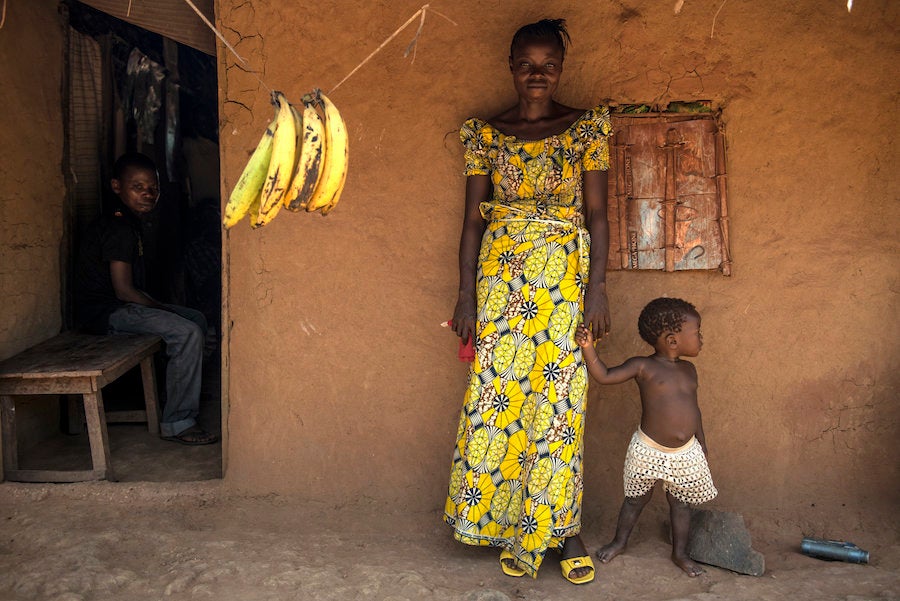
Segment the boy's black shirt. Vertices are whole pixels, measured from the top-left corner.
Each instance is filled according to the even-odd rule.
[[[122,261],[132,265],[134,285],[136,289],[145,289],[145,269],[140,220],[123,207],[112,215],[101,216],[86,229],[81,245],[76,268],[75,287],[75,317],[78,327],[86,331],[99,334],[106,334],[108,330],[108,319],[110,314],[125,303],[117,298],[111,280],[110,261]]]

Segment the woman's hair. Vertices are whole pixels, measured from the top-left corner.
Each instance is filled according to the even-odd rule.
[[[513,36],[510,48],[510,57],[514,54],[515,49],[534,42],[549,42],[557,44],[562,49],[563,59],[565,56],[566,50],[571,43],[571,39],[565,25],[565,19],[543,19],[539,21],[522,26]]]
[[[688,315],[699,315],[694,305],[681,299],[661,297],[653,300],[644,307],[638,319],[638,327],[640,335],[648,344],[655,345],[659,337],[666,332],[679,332]]]
[[[131,168],[144,169],[156,172],[157,168],[155,162],[149,157],[143,154],[135,152],[130,152],[122,155],[116,160],[113,166],[113,179],[122,179],[126,171]]]

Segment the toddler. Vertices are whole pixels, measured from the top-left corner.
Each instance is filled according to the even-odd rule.
[[[619,366],[608,368],[597,356],[591,331],[582,324],[577,329],[575,339],[581,348],[590,375],[601,384],[618,384],[633,378],[638,383],[642,407],[641,423],[631,440],[625,460],[624,477],[625,499],[620,511],[614,539],[596,553],[600,561],[606,563],[622,552],[642,510],[651,498],[655,481],[661,480],[669,504],[672,529],[672,561],[692,578],[705,571],[687,556],[686,550],[691,517],[690,506],[710,501],[717,495],[707,462],[707,449],[697,397],[697,374],[694,365],[681,357],[697,357],[702,347],[699,314],[693,305],[681,299],[657,298],[644,307],[638,321],[639,334],[656,351],[650,356],[632,357]]]

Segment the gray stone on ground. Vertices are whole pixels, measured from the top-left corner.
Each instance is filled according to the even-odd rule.
[[[692,514],[690,532],[687,549],[688,554],[693,560],[706,564],[727,569],[738,573],[756,576],[762,575],[765,570],[764,556],[752,548],[751,537],[740,514],[706,509],[693,509]]]

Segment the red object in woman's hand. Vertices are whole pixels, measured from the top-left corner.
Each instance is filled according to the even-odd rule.
[[[475,358],[475,352],[473,346],[472,338],[470,336],[465,342],[460,338],[458,353],[458,360],[465,362],[472,362]],[[445,322],[448,327],[452,327],[452,320]]]
[[[461,338],[458,351],[458,357],[460,361],[468,362],[472,362],[475,358],[475,354],[471,337],[469,337],[464,344]]]

